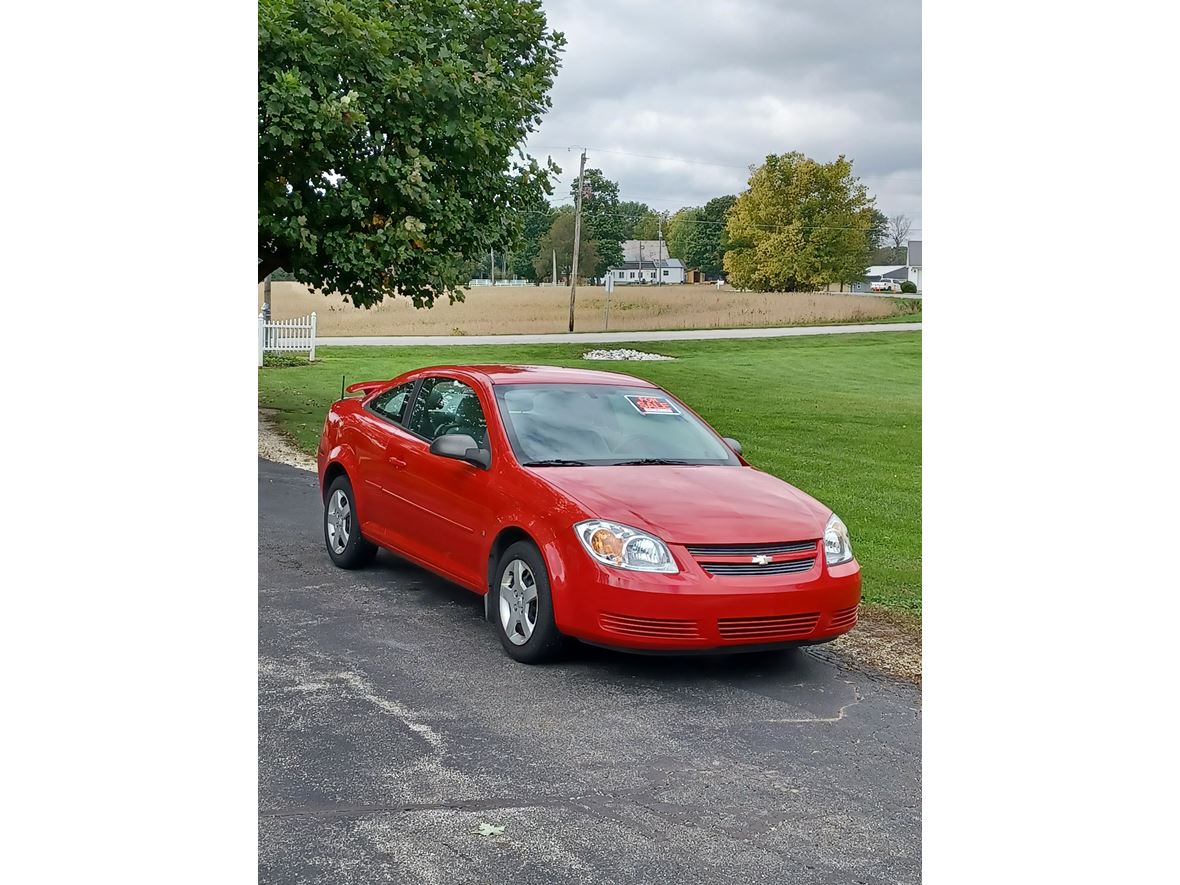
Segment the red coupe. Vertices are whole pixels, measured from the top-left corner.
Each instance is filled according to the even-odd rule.
[[[861,577],[845,525],[830,509],[801,491],[748,465],[736,440],[721,437],[682,402],[649,382],[621,374],[564,368],[494,365],[425,368],[388,380],[353,384],[327,415],[317,453],[326,545],[332,561],[343,569],[364,566],[381,546],[482,596],[506,652],[518,661],[533,663],[555,657],[569,637],[599,645],[645,651],[740,651],[829,641],[856,625]]]

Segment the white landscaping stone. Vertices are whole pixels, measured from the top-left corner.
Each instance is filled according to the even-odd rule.
[[[628,360],[657,361],[672,360],[676,358],[653,353],[644,352],[631,349],[597,349],[583,353],[583,360]]]

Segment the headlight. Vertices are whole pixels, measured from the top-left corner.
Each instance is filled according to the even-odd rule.
[[[840,564],[851,560],[853,555],[847,528],[839,517],[833,513],[829,519],[824,532],[824,546],[826,561],[829,566]]]
[[[582,545],[593,558],[607,566],[646,572],[677,573],[678,569],[666,544],[654,536],[630,527],[602,520],[590,520],[576,524],[573,529]]]

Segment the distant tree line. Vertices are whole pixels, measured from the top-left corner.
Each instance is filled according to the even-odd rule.
[[[842,156],[826,165],[796,152],[767,156],[763,164],[752,170],[747,190],[739,195],[725,195],[663,215],[643,202],[620,200],[620,186],[595,167],[586,169],[583,178],[582,225],[579,275],[598,278],[622,261],[622,241],[630,239],[656,239],[662,229],[668,256],[681,259],[687,268],[699,270],[711,278],[727,277],[737,287],[769,291],[814,290],[835,282],[850,285],[861,280],[869,265],[904,265],[910,224],[906,215],[885,216],[852,171],[852,162]],[[570,204],[552,208],[539,197],[522,221],[523,243],[513,255],[512,269],[515,276],[539,282],[551,279],[555,252],[559,279],[566,282],[571,266],[577,181],[570,186]]]

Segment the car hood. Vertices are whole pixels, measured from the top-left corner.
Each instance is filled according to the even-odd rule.
[[[821,538],[831,510],[810,496],[787,483],[751,467],[710,466],[634,465],[630,466],[553,467],[534,469],[534,474],[582,506],[591,516],[614,521],[654,533],[666,542],[677,544],[716,544],[767,543]]]

